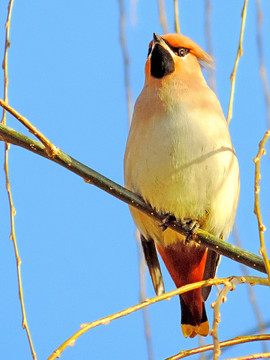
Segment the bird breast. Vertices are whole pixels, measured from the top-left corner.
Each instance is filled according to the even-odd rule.
[[[181,220],[188,218],[199,221],[206,230],[218,235],[227,233],[231,230],[238,198],[239,184],[238,163],[232,146],[228,128],[218,102],[211,93],[210,99],[214,101],[201,102],[200,106],[195,103],[191,103],[183,97],[182,101],[169,101],[164,97],[154,97],[150,102],[146,95],[142,93],[136,103],[125,155],[125,182],[127,187],[140,195],[158,211],[164,213],[171,213]]]

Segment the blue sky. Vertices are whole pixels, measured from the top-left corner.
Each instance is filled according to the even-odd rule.
[[[38,359],[45,359],[83,323],[87,323],[133,305],[139,301],[139,279],[138,258],[133,224],[127,205],[91,185],[86,184],[82,179],[57,165],[13,145],[10,152],[10,177],[16,212],[16,232],[21,261],[22,279],[27,317]],[[123,158],[128,131],[127,110],[124,83],[123,62],[119,39],[119,7],[117,1],[101,1],[93,3],[83,0],[79,4],[71,1],[34,1],[20,2],[15,0],[11,23],[9,59],[9,102],[62,150],[118,183],[123,184]],[[256,28],[256,1],[249,1],[244,41],[244,53],[240,61],[237,76],[233,115],[229,130],[239,159],[241,179],[241,192],[237,218],[238,229],[245,249],[258,253],[259,243],[256,219],[253,213],[254,159],[257,152],[258,144],[267,128],[266,110],[259,70]],[[10,235],[9,212],[3,170],[0,172],[0,288],[1,358],[18,359],[31,359],[25,332],[21,329],[21,316],[17,285],[16,268]],[[62,354],[61,359],[148,359],[143,328],[142,311],[89,331]],[[230,91],[229,77],[233,67],[240,33],[242,1],[229,0],[225,2],[214,0],[212,4],[211,28],[216,68],[217,93],[226,116]],[[134,102],[142,88],[148,44],[153,32],[162,33],[158,18],[157,1],[125,1],[126,13],[126,36],[130,61],[131,88]],[[164,359],[182,350],[198,346],[198,339],[184,339],[180,329],[180,314],[178,297],[148,307],[155,359]],[[219,334],[221,341],[242,334],[247,330],[256,327],[256,319],[248,298],[246,284],[228,295],[227,302],[222,305]],[[179,8],[181,31],[206,49],[204,1],[181,0]],[[268,155],[262,160],[261,209],[266,227],[270,227],[270,172]],[[263,12],[263,47],[266,64],[270,73],[270,45],[268,38],[270,31],[270,2],[263,0],[262,4]],[[219,277],[242,274],[239,265],[223,257],[218,272]],[[221,358],[237,356],[261,351],[261,344],[232,347]],[[270,320],[264,306],[269,303],[269,289],[254,287],[264,320]],[[7,0],[0,3],[0,48],[3,54]],[[173,33],[173,2],[166,1],[169,29]],[[211,325],[213,316],[210,306],[218,291],[214,288],[206,306]],[[7,124],[26,134],[27,130],[9,115]],[[166,291],[174,289],[174,285],[163,266]],[[147,297],[155,295],[147,273]],[[268,230],[265,235],[268,245],[270,239]],[[2,144],[0,148],[0,160],[4,153]],[[212,343],[209,336],[204,342]]]

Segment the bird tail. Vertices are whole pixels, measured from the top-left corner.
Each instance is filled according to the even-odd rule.
[[[205,248],[183,243],[178,243],[163,247],[158,244],[157,245],[159,252],[169,272],[177,287],[203,280],[207,251]],[[205,309],[204,300],[205,300],[202,296],[201,290],[200,288],[182,294],[180,295],[181,313],[181,321],[182,331],[184,336],[194,338],[196,335],[207,336],[209,332],[209,325]]]
[[[202,308],[198,315],[193,313],[190,309],[181,295],[180,294],[181,316],[181,325],[182,331],[184,336],[192,338],[196,336],[196,335],[207,336],[209,332],[209,325],[205,308],[205,305],[203,301],[201,303],[201,308]],[[193,290],[192,292],[185,294],[188,295],[192,295]]]

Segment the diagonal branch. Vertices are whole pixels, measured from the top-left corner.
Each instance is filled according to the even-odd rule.
[[[89,323],[81,325],[81,329],[77,331],[70,337],[65,341],[49,356],[48,360],[54,360],[59,357],[65,349],[69,346],[73,346],[76,340],[82,335],[88,331],[98,326],[103,325],[108,325],[112,321],[128,315],[144,308],[157,302],[171,299],[171,297],[185,293],[189,291],[207,286],[210,286],[219,284],[223,284],[227,282],[233,281],[236,279],[238,284],[244,284],[249,283],[261,285],[268,286],[268,282],[267,279],[258,277],[234,277],[232,276],[228,278],[214,279],[205,280],[198,282],[185,285],[179,288],[164,294],[151,298],[147,299],[140,303],[135,305],[113,314]]]
[[[6,102],[1,99],[0,100],[0,104],[3,108],[14,116],[18,120],[34,135],[43,143],[50,157],[54,157],[57,152],[57,147],[50,142],[44,135],[23,116],[13,108]]]
[[[220,342],[219,344],[221,349],[222,348],[239,344],[243,344],[248,342],[261,341],[269,341],[270,339],[270,334],[266,334],[264,335],[260,335],[240,336],[236,337],[236,338]],[[212,350],[214,349],[214,345],[212,343],[211,345],[207,345],[202,347],[196,348],[189,350],[183,350],[179,353],[176,355],[166,359],[167,360],[178,360],[186,357],[191,355],[198,354],[203,352]]]
[[[158,213],[139,196],[116,183],[90,168],[58,149],[54,157],[51,157],[47,152],[45,146],[41,143],[30,138],[22,134],[7,126],[0,124],[0,140],[5,141],[24,148],[59,164],[69,170],[82,177],[86,182],[94,185],[132,206],[138,209],[159,222],[164,222],[166,215]],[[264,262],[261,257],[226,242],[210,234],[203,230],[199,229],[196,232],[196,241],[217,252],[218,253],[259,271],[266,273]],[[171,222],[168,227],[184,235],[188,235],[187,231],[183,228],[181,224],[177,222]]]

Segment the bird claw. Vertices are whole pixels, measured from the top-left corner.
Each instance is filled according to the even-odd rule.
[[[195,240],[195,232],[200,226],[199,222],[196,220],[188,219],[184,219],[184,220],[182,223],[183,228],[188,232],[188,233],[185,240],[185,244],[188,244],[190,241]]]
[[[175,216],[169,213],[167,214],[166,214],[165,218],[164,218],[159,226],[160,226],[163,232],[167,229],[169,224],[171,224],[176,221],[176,220]]]
[[[199,222],[197,220],[193,220],[189,218],[187,218],[183,220],[176,220],[175,216],[169,213],[164,217],[164,218],[159,226],[160,226],[163,232],[168,228],[168,226],[174,223],[180,223],[183,229],[188,233],[186,236],[185,242],[187,245],[190,241],[195,240],[195,232],[200,226]]]

